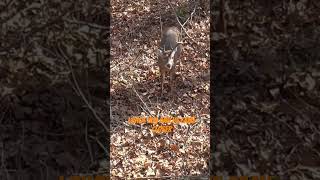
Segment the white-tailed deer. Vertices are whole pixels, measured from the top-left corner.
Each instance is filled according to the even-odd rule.
[[[165,78],[165,74],[168,72],[170,75],[170,83],[171,93],[173,93],[174,89],[174,85],[175,67],[182,51],[182,45],[180,41],[179,43],[180,37],[180,32],[178,28],[174,27],[170,27],[165,29],[164,30],[161,38],[160,47],[158,51],[158,65],[160,70],[161,78],[161,96],[163,93],[163,87]]]

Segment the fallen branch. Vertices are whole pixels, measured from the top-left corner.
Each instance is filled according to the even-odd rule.
[[[153,115],[152,114],[149,108],[146,104],[142,99],[141,97],[136,90],[133,84],[132,88],[135,93],[143,104],[149,114],[149,115]]]
[[[109,130],[109,129],[103,121],[98,115],[95,110],[92,106],[88,101],[87,99],[80,88],[77,81],[75,76],[71,65],[66,56],[61,49],[59,45],[58,48],[61,54],[62,54],[62,58],[65,60],[70,70],[72,77],[72,79],[76,87],[75,87],[82,99],[90,110],[96,119],[104,128],[107,133],[111,132]]]

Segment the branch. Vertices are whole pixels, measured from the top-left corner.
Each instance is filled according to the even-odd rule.
[[[136,90],[133,84],[132,88],[133,90],[136,94],[140,100],[143,104],[144,106],[147,110],[149,114],[149,115],[153,115],[152,114],[149,108],[146,104],[142,99],[141,97]]]
[[[193,43],[198,44],[198,42],[197,42],[189,35],[184,27],[184,26],[193,14],[195,12],[196,6],[190,16],[186,21],[186,22],[183,23],[185,24],[181,24],[181,23],[178,16],[177,16],[176,12],[174,8],[170,2],[169,0],[168,1],[168,3],[172,9],[173,9],[175,13],[174,13],[177,20],[179,24],[185,33],[190,39]]]
[[[103,121],[96,112],[94,108],[92,106],[88,101],[87,99],[80,88],[77,81],[75,76],[71,65],[66,56],[61,49],[59,45],[58,48],[60,52],[63,56],[62,57],[66,62],[69,67],[72,77],[72,79],[76,87],[76,89],[81,97],[82,99],[90,110],[96,119],[104,128],[107,134],[109,131],[109,129]]]

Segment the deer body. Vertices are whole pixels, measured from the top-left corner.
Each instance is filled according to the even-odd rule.
[[[180,33],[177,27],[170,27],[165,29],[162,35],[160,46],[158,53],[158,65],[160,70],[161,78],[161,95],[163,92],[163,87],[164,83],[165,75],[168,72],[170,75],[170,84],[171,92],[173,92],[175,69],[175,67],[180,56],[182,50],[182,46],[180,42],[179,43],[180,37]]]

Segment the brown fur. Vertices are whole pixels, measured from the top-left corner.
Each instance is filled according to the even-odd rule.
[[[160,70],[161,78],[161,95],[163,92],[163,87],[165,75],[168,72],[170,75],[170,84],[171,92],[173,92],[174,84],[175,67],[182,51],[182,46],[180,42],[179,44],[180,36],[180,31],[175,27],[168,27],[170,28],[165,28],[163,32],[160,44],[160,47],[158,55],[158,65]]]

